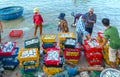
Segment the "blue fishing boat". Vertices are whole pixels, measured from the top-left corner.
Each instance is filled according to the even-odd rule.
[[[0,20],[9,20],[17,18],[21,16],[22,16],[24,8],[20,6],[12,6],[8,7],[2,8],[0,10]]]

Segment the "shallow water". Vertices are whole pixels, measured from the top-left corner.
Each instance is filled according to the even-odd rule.
[[[38,7],[43,17],[44,21],[43,32],[48,33],[52,32],[52,33],[56,32],[56,30],[58,22],[58,18],[57,18],[60,12],[65,12],[66,14],[66,18],[68,22],[70,30],[70,31],[74,31],[74,28],[70,26],[73,22],[73,17],[71,16],[71,12],[79,13],[77,12],[85,13],[87,12],[89,7],[93,7],[97,16],[97,21],[94,27],[94,31],[93,36],[96,35],[97,31],[106,29],[102,26],[101,22],[102,18],[106,17],[111,19],[111,25],[115,25],[119,30],[120,28],[120,14],[119,10],[120,10],[119,4],[120,6],[120,1],[118,0],[53,0],[55,1],[51,0],[0,0],[0,8],[7,7],[7,6],[11,6],[15,5],[22,6],[24,7],[24,11],[23,16],[17,19],[12,20],[8,21],[2,21],[3,26],[4,30],[18,29],[22,29],[26,31],[33,30],[34,27],[32,19],[33,9],[36,7]]]

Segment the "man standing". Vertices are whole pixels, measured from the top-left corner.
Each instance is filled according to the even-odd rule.
[[[105,43],[104,41],[100,46],[102,48],[108,41],[109,40],[110,40],[109,53],[109,59],[111,63],[110,64],[111,67],[116,68],[116,57],[117,55],[120,61],[120,40],[119,33],[116,27],[114,26],[110,26],[110,22],[108,18],[104,18],[102,19],[102,23],[106,28],[106,30],[104,32]],[[119,53],[118,54],[118,55],[115,54]]]
[[[34,22],[35,28],[34,32],[34,36],[36,36],[37,28],[40,27],[40,36],[42,33],[42,25],[43,19],[41,15],[39,13],[39,9],[38,8],[34,8],[34,9],[33,22]]]
[[[89,35],[92,35],[93,27],[94,27],[94,23],[96,23],[96,18],[97,20],[96,14],[94,14],[94,9],[93,8],[89,8],[89,12],[84,15],[86,15],[86,19],[85,30],[91,34]]]
[[[82,15],[79,19],[76,25],[77,38],[77,42],[79,42],[82,46],[83,36],[84,35],[88,38],[86,39],[90,39],[90,36],[88,32],[86,31],[85,30],[85,26],[86,16],[84,15]]]

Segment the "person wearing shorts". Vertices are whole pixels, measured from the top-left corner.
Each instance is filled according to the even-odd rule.
[[[89,10],[87,11],[90,11],[85,14],[86,16],[85,31],[86,29],[87,33],[88,31],[90,35],[92,35],[94,24],[95,22],[96,24],[97,17],[95,13],[94,14],[94,9],[93,8],[89,8]]]
[[[104,42],[99,46],[102,47],[109,41],[107,40],[111,40],[108,42],[110,42],[109,49],[109,59],[111,63],[110,64],[111,67],[116,68],[116,59],[117,55],[120,61],[120,39],[118,29],[114,26],[110,26],[110,20],[107,18],[103,18],[102,21],[102,23],[106,28],[104,32],[104,33],[105,42]],[[118,56],[117,54],[118,52]]]

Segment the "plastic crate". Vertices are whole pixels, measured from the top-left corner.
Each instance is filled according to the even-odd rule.
[[[20,67],[20,71],[24,74],[30,72],[28,73],[37,72],[39,68],[39,67],[40,66],[36,67],[24,68]]]
[[[101,59],[103,57],[102,54],[103,53],[97,52],[85,52],[86,59],[87,58],[92,59],[93,58],[97,58]]]
[[[39,64],[39,59],[37,60],[33,60],[36,62],[34,63],[30,63],[30,61],[24,61],[20,63],[19,64],[20,67],[31,66],[35,66],[36,68]],[[26,62],[26,63],[25,64],[25,62]]]
[[[95,46],[89,46],[91,45],[87,42],[89,41],[85,39],[84,42],[83,46],[85,51],[91,51],[89,52],[93,51],[97,51],[101,52],[102,50],[102,48],[99,48]],[[99,44],[97,40],[94,38],[92,38],[93,41],[97,41],[95,42]]]
[[[67,51],[67,48],[64,52],[64,54],[65,58],[72,59],[79,59],[81,55],[80,51]]]
[[[64,33],[60,32],[59,34],[58,32],[58,40],[61,41],[65,41],[67,37],[68,38],[75,38],[75,37],[74,33],[70,32]]]
[[[12,65],[17,66],[19,63],[17,59],[7,60],[8,59],[3,59],[3,64],[6,65]]]
[[[43,43],[42,46],[44,48],[55,48],[57,46],[57,42],[52,42],[54,43]]]
[[[14,69],[18,66],[16,65],[17,66],[12,65],[5,65],[3,66],[5,70],[16,70]]]
[[[91,65],[101,65],[102,61],[101,59],[97,59],[89,60],[88,58],[88,63]]]
[[[58,67],[46,67],[44,64],[43,69],[43,70],[46,74],[50,75],[55,74],[61,72],[62,72],[62,68]]]
[[[23,33],[23,30],[11,30],[9,34],[10,37],[21,37]]]
[[[16,46],[16,42],[5,42],[5,43],[1,45],[0,50],[0,56],[11,56]],[[4,49],[10,48],[7,46],[9,45],[12,44],[12,46],[10,50],[11,51],[6,51],[8,50],[4,51]]]
[[[56,35],[54,34],[45,34],[47,35],[42,35],[41,40],[42,38],[42,42],[55,42],[56,40]]]
[[[33,47],[35,48],[40,46],[40,41],[38,37],[33,37],[35,38],[28,39],[24,41],[24,47],[27,48],[32,48],[30,47],[34,48]]]
[[[47,51],[46,56],[44,60],[46,65],[59,65],[60,59],[60,49],[56,48],[48,48]],[[55,56],[55,57],[54,58],[54,56]],[[55,60],[55,58],[56,58],[56,59]]]
[[[19,51],[18,55],[18,59],[20,63],[24,61],[28,61],[35,60],[39,59],[39,55],[38,48],[21,48]],[[33,55],[28,56],[29,51],[31,51],[32,50],[36,53]],[[23,53],[27,53],[26,54],[23,58],[22,56]]]
[[[64,47],[67,48],[75,48],[76,43],[76,39],[74,38],[66,38],[66,39],[64,43]]]
[[[75,64],[77,64],[79,61],[79,59],[65,59],[65,61],[69,63],[69,62]]]
[[[103,53],[103,57],[106,64],[110,65],[111,61],[110,63],[108,56],[104,54]],[[116,61],[116,65],[120,64],[119,63],[119,58],[117,56]]]

